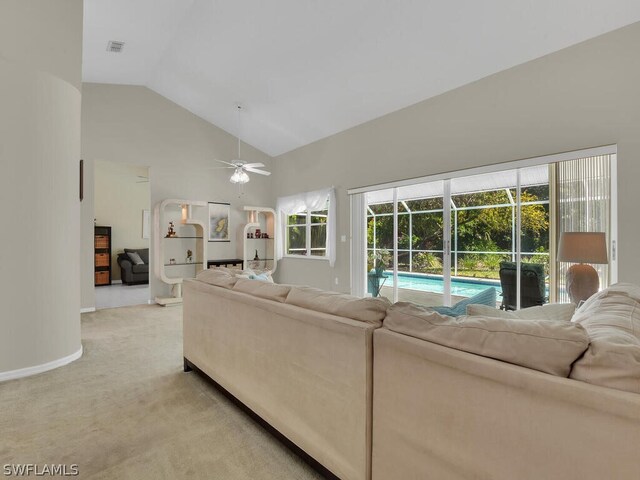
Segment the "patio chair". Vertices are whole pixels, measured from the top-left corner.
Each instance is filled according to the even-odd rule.
[[[545,294],[545,283],[544,265],[539,264],[521,263],[521,300],[520,304],[521,308],[543,305],[546,301]],[[516,310],[517,306],[517,271],[515,262],[501,262],[499,273],[502,290],[502,303],[500,308],[503,310]]]

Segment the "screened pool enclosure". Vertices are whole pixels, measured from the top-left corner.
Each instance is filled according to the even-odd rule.
[[[563,276],[567,266],[556,261],[555,252],[559,233],[566,231],[606,231],[609,243],[616,241],[611,226],[611,155],[598,155],[467,176],[462,175],[440,180],[369,191],[363,194],[363,206],[366,213],[366,255],[367,289],[369,294],[385,296],[392,301],[406,300],[428,305],[450,304],[494,286],[500,295],[502,289],[499,272],[502,262],[511,262],[521,268],[534,269],[543,277],[544,301],[566,301]],[[603,287],[608,285],[612,275],[608,265],[598,266]]]

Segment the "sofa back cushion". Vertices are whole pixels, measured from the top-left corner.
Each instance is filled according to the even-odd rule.
[[[326,291],[312,287],[298,286],[293,286],[286,300],[286,303],[308,309],[374,324],[378,324],[384,319],[387,309],[391,304],[385,297],[371,298],[362,298],[340,293]]]
[[[492,317],[514,319],[542,320],[555,321],[563,321],[570,322],[575,311],[575,304],[570,303],[564,304],[549,304],[531,307],[515,311],[505,311],[492,307],[481,305],[468,305],[466,309],[467,316],[477,316]]]
[[[196,279],[203,282],[213,285],[229,289],[233,288],[238,279],[235,274],[231,270],[224,268],[216,268],[212,269],[203,270],[196,275]]]
[[[635,285],[619,283],[592,296],[576,312],[572,321],[583,326],[588,333],[591,343],[584,356],[575,363],[571,372],[571,378],[594,384],[631,392],[640,393],[640,287]]]
[[[399,302],[389,308],[383,326],[393,331],[459,350],[503,361],[563,377],[568,377],[573,362],[587,349],[589,342],[586,331],[580,325],[568,322],[557,322],[473,316],[450,317],[442,315],[428,308],[406,302]]]
[[[257,297],[284,303],[291,289],[291,287],[287,285],[281,285],[254,279],[238,278],[236,283],[232,288],[233,290],[253,295]]]

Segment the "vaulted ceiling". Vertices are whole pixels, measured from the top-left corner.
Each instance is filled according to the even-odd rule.
[[[208,0],[84,0],[83,82],[144,85],[234,135],[239,134],[235,103],[243,104],[242,139],[272,157],[479,79],[640,20],[640,2],[634,0]],[[106,52],[109,40],[125,41],[122,53]]]

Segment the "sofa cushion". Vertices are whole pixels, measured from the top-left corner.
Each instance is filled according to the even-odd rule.
[[[131,252],[132,253],[137,253],[145,264],[149,264],[149,248],[135,249],[129,249],[125,248],[124,250],[127,254]]]
[[[472,316],[449,317],[422,306],[406,302],[399,302],[389,308],[383,326],[390,330],[452,348],[526,367],[559,376],[568,377],[573,362],[588,348],[589,340],[586,331],[580,325],[568,322],[521,320],[514,320],[503,318]]]
[[[286,303],[313,310],[375,324],[380,322],[384,319],[387,309],[391,304],[385,297],[371,298],[362,298],[335,292],[330,292],[311,287],[299,286],[293,286],[286,300]]]
[[[149,271],[149,265],[145,264],[136,264],[132,266],[132,272],[136,274],[143,273],[148,273]]]
[[[574,365],[570,377],[594,384],[631,392],[640,393],[640,287],[630,284],[619,283],[590,297],[576,312],[572,320],[586,329],[591,341],[589,348],[585,353]]]
[[[235,285],[238,279],[235,274],[225,268],[213,268],[211,269],[203,270],[196,275],[196,279],[205,283],[225,288],[230,289]]]
[[[268,283],[264,281],[241,278],[238,278],[237,281],[233,287],[234,290],[253,295],[262,298],[279,302],[284,303],[290,291],[291,287],[287,285],[281,285],[273,283]]]
[[[575,311],[575,304],[571,303],[565,304],[548,304],[541,306],[536,306],[523,309],[516,311],[505,311],[483,305],[467,305],[467,315],[503,318],[520,319],[558,321],[565,321],[570,322]]]
[[[456,316],[465,315],[466,311],[468,305],[476,304],[489,306],[495,308],[496,302],[496,290],[494,287],[490,287],[471,297],[461,300],[451,307],[439,306],[431,307],[432,310],[447,316]]]

